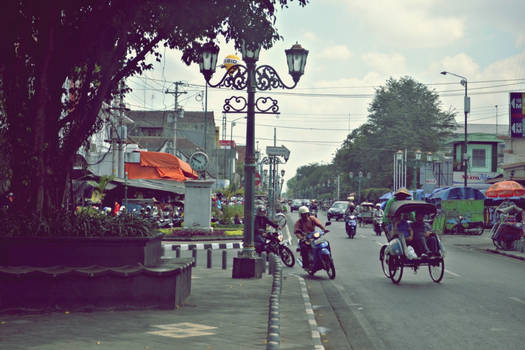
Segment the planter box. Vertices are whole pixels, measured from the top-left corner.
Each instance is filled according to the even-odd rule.
[[[172,259],[168,261],[162,261],[158,266],[151,268],[140,266],[107,267],[93,266],[77,268],[64,266],[44,267],[13,266],[9,267],[0,267],[0,313],[21,310],[45,311],[66,310],[147,309],[173,309],[178,306],[183,305],[184,301],[191,293],[191,285],[192,259]]]
[[[42,267],[58,265],[76,267],[82,267],[94,265],[112,267],[141,264],[147,267],[158,266],[163,253],[162,248],[162,234],[155,237],[64,237],[0,237],[0,266],[25,266]]]

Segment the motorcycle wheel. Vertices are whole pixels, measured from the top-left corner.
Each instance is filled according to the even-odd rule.
[[[279,251],[279,255],[283,263],[288,267],[293,267],[295,263],[295,258],[291,250],[287,247],[283,245],[284,246],[280,246]]]
[[[333,280],[334,279],[335,279],[336,274],[335,267],[333,261],[331,257],[327,255],[323,255],[323,264],[324,268],[327,272],[329,278]]]

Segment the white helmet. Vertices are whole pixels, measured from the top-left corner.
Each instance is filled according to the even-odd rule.
[[[298,211],[299,211],[299,214],[309,213],[309,210],[307,206],[301,206]]]

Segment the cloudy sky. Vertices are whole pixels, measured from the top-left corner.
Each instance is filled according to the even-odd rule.
[[[277,90],[271,94],[262,92],[256,96],[271,96],[279,101],[281,116],[256,116],[256,137],[259,149],[265,150],[266,146],[273,145],[274,128],[276,128],[277,145],[284,145],[291,150],[290,160],[284,166],[287,178],[294,175],[297,167],[311,163],[329,163],[348,133],[366,121],[368,110],[376,88],[385,84],[387,79],[408,76],[436,90],[441,96],[442,108],[457,110],[457,122],[463,124],[463,89],[458,78],[438,74],[444,70],[467,77],[471,106],[469,123],[508,124],[508,97],[510,91],[525,91],[525,28],[523,21],[525,1],[509,0],[311,0],[310,4],[302,8],[295,3],[279,13],[277,26],[284,39],[268,51],[261,52],[259,63],[273,65],[287,84],[293,81],[287,73],[284,51],[297,42],[309,51],[305,73],[295,90]],[[181,62],[181,53],[161,50],[165,58],[141,78],[131,78],[128,82],[134,90],[127,98],[129,108],[145,110],[172,109],[174,104],[173,96],[162,93],[167,89],[172,89],[175,81],[185,81],[187,94],[180,96],[179,104],[187,111],[204,110],[203,90],[204,80],[196,65],[188,66]],[[221,125],[224,98],[240,93],[229,90],[208,89],[208,110],[214,111],[216,125]],[[245,122],[241,118],[233,129],[233,139],[240,144],[245,144]],[[236,54],[231,45],[220,44],[219,63],[226,55]],[[230,139],[230,122],[240,116],[231,114],[227,118],[227,139]],[[217,82],[224,72],[218,71],[211,81]]]

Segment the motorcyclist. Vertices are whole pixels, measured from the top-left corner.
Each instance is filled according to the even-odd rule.
[[[317,217],[318,208],[318,204],[316,200],[314,199],[312,199],[310,206],[310,210],[311,210],[313,215]]]
[[[268,224],[269,225],[276,229],[278,228],[278,224],[271,220],[266,216],[266,207],[263,205],[258,205],[256,208],[256,214],[254,220],[254,239],[255,249],[257,253],[261,253],[263,249],[266,242],[265,236],[266,234]]]
[[[319,220],[315,216],[311,215],[309,209],[305,206],[301,206],[298,211],[299,211],[300,217],[294,225],[294,233],[299,241],[299,246],[304,268],[309,268],[309,260],[308,256],[310,247],[305,241],[306,235],[314,232],[316,227],[318,227],[325,232],[328,232]]]
[[[374,221],[374,227],[376,231],[376,233],[379,232],[380,234],[383,225],[382,220],[384,215],[384,211],[381,208],[381,204],[379,203],[378,202],[375,206],[373,213]]]
[[[356,215],[355,211],[356,209],[355,204],[352,202],[350,202],[346,210],[345,211],[345,216],[354,215]]]

